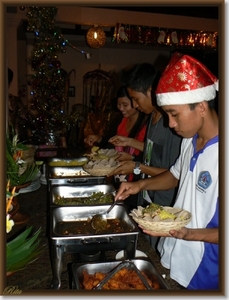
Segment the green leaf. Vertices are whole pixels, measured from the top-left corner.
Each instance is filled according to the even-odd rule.
[[[26,267],[26,265],[36,260],[42,251],[42,247],[40,245],[40,241],[39,236],[41,231],[41,227],[31,236],[32,227],[29,227],[15,238],[11,241],[7,243],[6,248],[6,250],[7,272],[11,271],[15,272],[20,270]]]
[[[26,239],[32,230],[32,227],[27,228],[24,232],[23,232],[16,237],[11,241],[7,243],[7,246],[11,249],[15,247],[17,247],[17,245],[23,243]]]

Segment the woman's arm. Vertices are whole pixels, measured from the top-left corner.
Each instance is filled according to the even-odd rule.
[[[135,161],[130,160],[126,161],[123,161],[122,156],[118,158],[119,162],[119,167],[109,174],[108,176],[119,175],[119,174],[126,175],[133,173],[133,170],[135,166]],[[152,177],[164,172],[168,170],[164,168],[158,168],[150,166],[145,166],[144,164],[140,164],[141,173],[143,173],[151,176]]]
[[[128,146],[136,149],[142,152],[144,148],[144,142],[139,141],[136,139],[123,136],[119,135],[116,135],[109,139],[109,142],[113,144],[115,146],[126,147]]]

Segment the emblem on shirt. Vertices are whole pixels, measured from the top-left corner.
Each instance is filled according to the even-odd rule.
[[[204,172],[200,172],[198,179],[198,185],[202,188],[206,190],[211,184],[212,183],[212,179],[210,173],[207,171],[202,171]]]

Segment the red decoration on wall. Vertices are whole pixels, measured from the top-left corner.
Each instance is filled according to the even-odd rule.
[[[112,41],[118,43],[131,43],[147,45],[155,46],[159,46],[161,45],[171,47],[177,47],[199,49],[207,48],[216,49],[218,46],[218,33],[216,32],[197,31],[163,28],[153,27],[147,26],[133,25],[117,23],[114,32]]]

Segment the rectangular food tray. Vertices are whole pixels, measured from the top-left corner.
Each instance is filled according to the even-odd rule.
[[[82,283],[83,277],[83,271],[85,271],[90,274],[95,274],[96,272],[100,272],[108,274],[110,272],[116,267],[120,264],[125,263],[125,265],[128,265],[128,260],[127,263],[124,261],[113,261],[111,262],[105,262],[91,263],[80,265],[80,266],[76,264],[72,264],[73,284],[74,288],[81,290],[83,289]],[[156,278],[160,286],[160,289],[169,289],[168,285],[160,274],[157,270],[153,263],[148,259],[134,259],[129,262],[135,263],[134,264],[140,272],[141,271],[145,272],[147,276],[151,279]]]
[[[109,196],[110,202],[105,201],[109,199],[108,198],[104,198],[104,202],[101,198],[101,202],[100,202],[96,199],[90,201],[88,200],[93,194],[94,193],[98,193],[100,192],[104,194],[114,191],[116,189],[112,186],[114,185],[106,184],[98,185],[89,185],[79,186],[59,185],[55,185],[51,186],[50,191],[50,205],[52,206],[56,206],[89,205],[99,205],[113,202],[114,198],[112,195]],[[62,198],[62,200],[58,202],[57,200],[55,204],[55,201],[58,198]]]
[[[107,210],[110,205],[86,206],[80,206],[78,207],[74,206],[51,208],[50,214],[51,218],[50,231],[51,229],[51,239],[68,240],[77,239],[81,240],[89,237],[93,239],[97,237],[106,237],[110,238],[113,236],[118,236],[137,235],[139,234],[139,228],[129,215],[127,210],[125,206],[123,205],[116,204],[109,214],[107,218],[116,218],[125,221],[128,227],[128,231],[120,233],[114,233],[108,234],[104,233],[92,234],[67,235],[61,234],[58,230],[58,223],[61,222],[63,223],[68,222],[74,222],[86,220],[92,216],[96,214],[103,213]]]
[[[87,157],[78,157],[80,158],[68,159],[63,159],[57,158],[49,159],[47,166],[47,177],[52,179],[59,178],[81,177],[90,177],[92,176],[82,169],[83,164],[87,163],[88,159]]]

